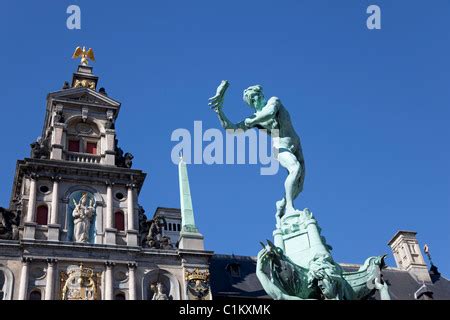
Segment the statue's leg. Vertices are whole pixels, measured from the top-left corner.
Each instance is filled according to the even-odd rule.
[[[303,185],[305,173],[305,170],[304,163],[300,161],[301,171],[296,180],[294,184],[293,201],[295,200],[303,189]],[[295,154],[296,160],[301,159],[302,155],[298,152],[296,152]]]
[[[295,211],[293,201],[298,194],[299,193],[298,187],[302,172],[303,169],[300,163],[297,159],[295,155],[289,151],[281,150],[278,155],[278,159],[281,165],[288,170],[289,174],[285,181],[285,195],[286,203],[285,212],[287,213]]]
[[[293,201],[297,198],[301,191],[301,186],[300,188],[301,183],[300,181],[301,175],[299,175],[299,176],[294,183],[293,188],[293,192],[292,197]]]

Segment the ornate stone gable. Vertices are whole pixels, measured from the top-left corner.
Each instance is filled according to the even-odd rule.
[[[78,88],[73,88],[55,92],[49,95],[49,99],[54,103],[71,103],[89,105],[102,106],[106,108],[111,108],[115,109],[121,107],[119,102],[91,89],[82,87],[76,87]]]

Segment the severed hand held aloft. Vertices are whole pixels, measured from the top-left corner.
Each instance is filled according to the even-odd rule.
[[[219,112],[219,110],[223,107],[224,95],[229,85],[228,81],[226,80],[222,80],[216,91],[216,95],[210,98],[209,99],[209,105],[215,112]]]

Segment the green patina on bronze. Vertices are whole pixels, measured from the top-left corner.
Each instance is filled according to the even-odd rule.
[[[230,121],[223,112],[223,106],[225,93],[229,85],[228,81],[223,80],[219,86],[214,97],[210,98],[209,104],[216,113],[223,128],[227,130],[244,131],[252,128],[265,129],[272,139],[277,158],[281,165],[287,169],[288,176],[285,182],[285,193],[283,199],[276,203],[276,228],[273,233],[274,242],[269,241],[258,254],[257,261],[257,276],[266,292],[274,299],[285,300],[319,299],[336,300],[356,300],[369,298],[378,290],[382,300],[390,300],[387,283],[382,280],[381,271],[384,266],[384,256],[371,257],[356,271],[345,273],[341,266],[334,261],[331,254],[332,247],[326,243],[326,239],[321,234],[321,230],[316,220],[308,208],[302,211],[294,209],[294,201],[303,189],[305,174],[305,165],[299,136],[294,129],[288,112],[277,96],[266,100],[260,85],[251,86],[244,91],[243,97],[245,102],[254,109],[254,114],[240,122],[235,124]]]
[[[189,182],[186,164],[181,156],[179,164],[180,199],[182,224],[181,230],[181,234],[188,233],[199,233],[198,227],[196,227],[193,208]]]

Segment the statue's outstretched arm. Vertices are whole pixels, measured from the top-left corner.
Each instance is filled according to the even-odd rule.
[[[235,124],[228,119],[228,118],[224,113],[222,109],[223,108],[218,108],[217,111],[215,110],[218,116],[220,122],[222,126],[225,130],[238,130],[240,129],[245,131],[249,128],[246,126],[244,121],[240,122]]]

